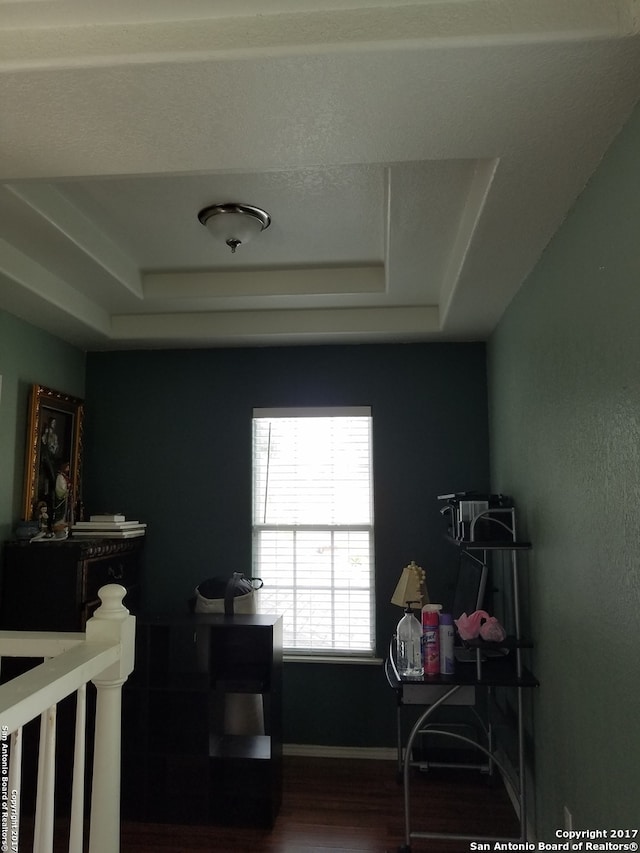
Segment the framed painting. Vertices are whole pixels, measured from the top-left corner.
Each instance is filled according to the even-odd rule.
[[[84,401],[40,385],[33,385],[30,396],[28,420],[23,513],[24,519],[37,521],[42,530],[58,532],[68,529],[73,522],[74,508],[81,496],[82,437],[84,408]]]

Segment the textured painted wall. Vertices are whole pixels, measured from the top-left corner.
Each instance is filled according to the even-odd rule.
[[[84,397],[85,353],[5,312],[0,311],[0,373],[2,377],[2,395],[0,399],[0,543],[10,535],[14,525],[20,518],[22,507],[28,402],[31,386],[37,383],[80,398]]]
[[[640,665],[637,658],[640,645],[640,367],[640,256],[638,238],[640,219],[640,112],[638,108],[602,163],[538,265],[506,313],[489,345],[489,397],[493,488],[515,496],[524,527],[534,546],[526,561],[535,670],[542,684],[534,699],[535,763],[538,839],[552,842],[555,829],[563,827],[563,805],[572,811],[575,828],[638,827],[640,779]]]

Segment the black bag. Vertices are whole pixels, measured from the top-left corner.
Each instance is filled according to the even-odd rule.
[[[228,580],[214,577],[201,582],[196,588],[195,592],[194,613],[224,613],[229,616],[234,613],[247,614],[256,614],[255,592],[263,586],[263,581],[259,578],[246,577],[242,572],[234,572]]]

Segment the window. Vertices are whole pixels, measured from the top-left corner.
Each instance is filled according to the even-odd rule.
[[[372,421],[370,408],[349,409],[255,409],[253,420],[253,573],[265,582],[260,594],[259,612],[283,615],[285,650],[302,654],[337,655],[372,655],[374,651],[373,516],[372,479]]]

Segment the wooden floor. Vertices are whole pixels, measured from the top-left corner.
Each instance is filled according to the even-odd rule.
[[[283,804],[273,830],[124,823],[121,853],[204,853],[210,851],[237,853],[329,853],[395,853],[404,843],[404,810],[402,787],[397,780],[395,762],[352,758],[348,760],[288,757],[285,761]],[[476,771],[431,770],[426,774],[412,771],[412,830],[462,833],[474,836],[517,836],[519,830],[514,811],[501,782],[490,780]],[[469,841],[412,840],[411,851],[440,851],[448,853],[469,853]],[[175,795],[181,796],[177,785]]]

